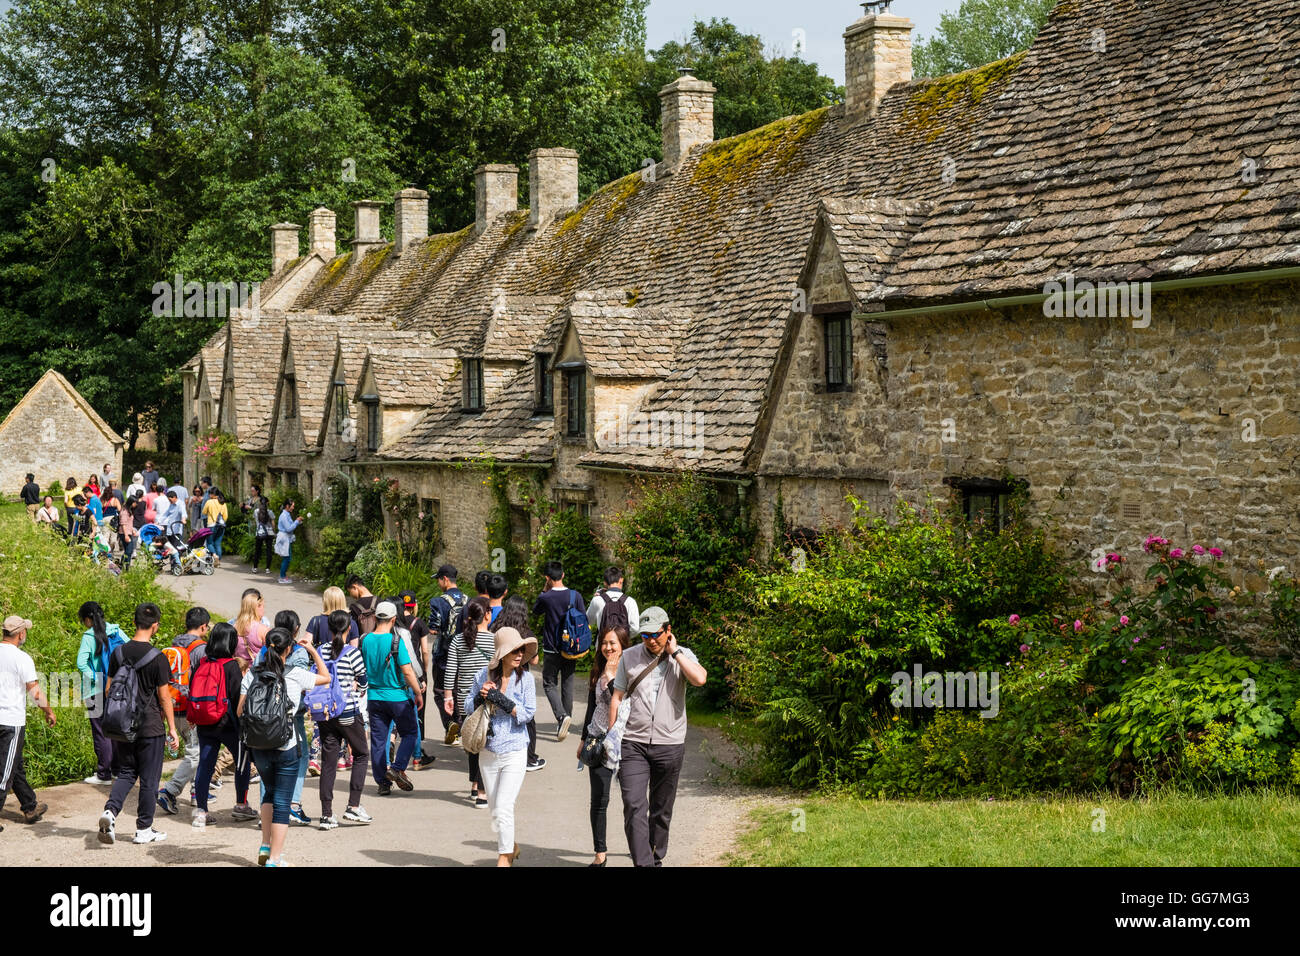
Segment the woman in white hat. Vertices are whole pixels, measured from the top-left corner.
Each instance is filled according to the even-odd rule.
[[[494,653],[489,665],[480,671],[464,704],[465,713],[485,704],[493,706],[487,741],[480,755],[481,774],[498,840],[498,867],[511,866],[519,856],[519,848],[514,839],[514,805],[526,773],[529,721],[533,719],[536,707],[536,692],[533,676],[523,669],[537,655],[537,641],[533,638],[525,639],[515,628],[503,627],[495,635]]]

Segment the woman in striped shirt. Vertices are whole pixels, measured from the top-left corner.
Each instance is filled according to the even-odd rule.
[[[332,811],[334,786],[340,749],[345,738],[351,748],[354,760],[351,771],[348,807],[343,815],[344,820],[364,824],[373,820],[360,804],[368,763],[368,742],[361,715],[366,700],[367,676],[363,657],[358,649],[347,642],[351,631],[351,617],[346,610],[336,610],[330,613],[328,621],[332,641],[321,645],[321,654],[324,659],[337,661],[337,678],[346,698],[344,710],[336,718],[315,722],[316,730],[321,742],[320,796],[322,808],[319,829],[326,830],[337,828],[339,824]]]
[[[465,606],[463,631],[454,637],[449,648],[445,680],[444,709],[460,725],[465,715],[462,704],[471,691],[478,672],[489,663],[494,652],[495,636],[489,631],[490,613],[488,599],[477,596]],[[479,754],[467,754],[471,787],[470,801],[478,808],[487,808],[488,800],[483,790]]]

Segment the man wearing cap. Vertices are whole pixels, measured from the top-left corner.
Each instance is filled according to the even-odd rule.
[[[375,610],[376,629],[362,638],[361,649],[368,679],[367,707],[370,719],[372,771],[381,796],[390,795],[393,782],[404,791],[413,791],[413,785],[405,773],[418,741],[417,711],[423,706],[423,698],[406,645],[393,631],[398,609],[392,601],[380,601]],[[395,725],[400,741],[393,763],[388,766],[388,741],[390,725]]]
[[[49,807],[45,803],[37,803],[36,794],[26,779],[24,753],[26,714],[26,697],[30,695],[35,704],[43,710],[47,724],[52,728],[56,723],[56,717],[45,694],[39,687],[33,659],[19,648],[25,641],[32,622],[17,615],[10,615],[3,620],[3,641],[0,645],[0,810],[12,788],[19,801],[24,822],[31,824],[38,822]]]
[[[660,866],[667,852],[670,822],[684,756],[687,721],[685,706],[686,683],[703,687],[708,673],[689,649],[678,646],[665,611],[657,606],[643,610],[638,621],[642,642],[625,651],[619,661],[610,703],[610,730],[614,730],[621,702],[631,686],[629,715],[623,732],[619,779],[624,809],[625,831],[635,866]]]
[[[458,570],[450,564],[444,564],[437,569],[436,580],[443,593],[432,601],[428,624],[432,644],[430,658],[436,700],[442,700],[444,695],[448,653],[453,639],[462,627],[464,610],[469,599],[457,586]],[[452,716],[439,706],[438,711],[444,727],[445,735],[444,742],[450,747],[458,737],[459,725],[452,727]]]

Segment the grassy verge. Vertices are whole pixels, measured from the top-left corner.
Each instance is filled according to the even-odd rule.
[[[779,866],[1294,866],[1300,859],[1300,798],[1285,793],[1254,792],[1240,795],[1205,797],[1170,795],[1132,801],[1106,796],[1041,800],[912,802],[864,800],[848,797],[808,797],[779,808],[762,808],[752,814],[756,826],[741,837],[731,865]]]
[[[164,613],[157,640],[163,644],[182,631],[187,602],[158,584],[146,562],[139,562],[131,573],[115,576],[69,549],[47,531],[33,526],[22,505],[0,505],[0,613],[17,614],[34,621],[23,649],[32,655],[39,675],[58,675],[57,682],[46,677],[58,720],[55,728],[48,728],[40,711],[28,709],[26,756],[28,780],[37,788],[82,779],[95,769],[89,725],[80,698],[75,659],[83,629],[75,617],[83,601],[96,600],[104,607],[107,619],[131,633],[131,615],[136,604],[152,600]]]

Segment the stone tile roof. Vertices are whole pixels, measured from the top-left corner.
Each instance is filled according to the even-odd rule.
[[[559,296],[518,296],[510,299],[503,292],[493,298],[493,308],[486,327],[483,357],[488,360],[511,361],[528,361],[542,341],[555,316],[564,305],[565,299]]]
[[[989,109],[968,149],[953,153],[957,178],[872,297],[887,307],[1038,292],[1048,279],[1072,272],[1077,278],[1142,281],[1300,264],[1300,17],[1295,3],[1278,0],[1165,0],[1143,3],[1064,0]],[[1097,29],[1104,29],[1104,52],[1094,52]],[[1257,164],[1252,178],[1245,161]]]
[[[808,257],[800,286],[808,289],[823,235],[829,231],[844,268],[846,278],[858,304],[887,276],[894,260],[933,209],[934,204],[929,202],[905,203],[895,199],[875,198],[871,199],[823,199],[820,218],[808,251]]]
[[[334,361],[336,356],[338,332],[336,324],[328,319],[289,315],[286,324],[286,352],[292,356],[298,402],[297,420],[302,430],[301,440],[305,448],[316,446],[323,419],[325,406],[333,380]],[[280,367],[282,375],[288,365],[284,365]]]
[[[373,373],[380,402],[386,406],[427,407],[439,400],[446,386],[446,382],[457,366],[458,357],[455,351],[426,344],[392,345],[381,339],[381,345],[372,345],[358,382],[365,377],[366,366]],[[420,336],[428,343],[428,336]]]
[[[12,421],[18,421],[20,411],[32,397],[42,390],[48,380],[65,391],[71,401],[112,444],[126,445],[126,440],[115,431],[96,411],[67,378],[53,368],[47,370],[0,422],[0,432],[4,431]]]
[[[609,378],[666,378],[672,373],[678,352],[693,319],[689,311],[677,308],[638,308],[627,304],[627,296],[620,291],[614,293],[602,292],[578,292],[567,310],[589,369],[595,376]]]
[[[243,450],[256,452],[265,451],[271,439],[271,417],[274,407],[285,333],[285,319],[281,316],[263,316],[258,318],[236,317],[227,323],[228,334],[226,372],[223,376],[223,387],[227,380],[232,384],[236,441]]]

